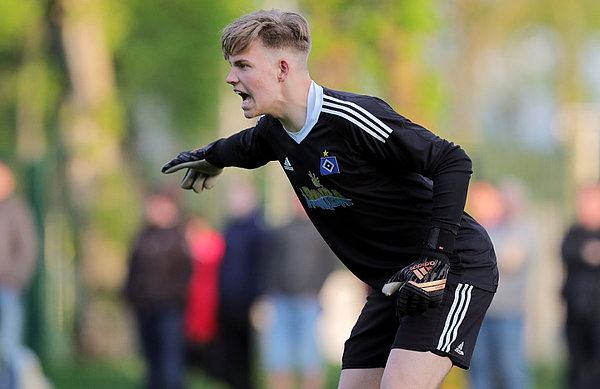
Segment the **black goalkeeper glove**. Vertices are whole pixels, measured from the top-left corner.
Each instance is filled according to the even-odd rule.
[[[181,184],[182,189],[191,189],[198,193],[205,189],[211,189],[215,184],[217,177],[224,170],[208,162],[205,158],[212,145],[209,145],[195,150],[182,152],[176,157],[164,165],[161,169],[162,173],[169,174],[185,168],[188,169]]]
[[[400,270],[391,277],[383,287],[382,291],[385,295],[390,296],[396,292],[396,314],[400,317],[408,315],[410,316],[425,312],[429,308],[435,307],[441,304],[449,268],[449,259],[446,252],[438,248],[433,247],[440,247],[432,243],[432,238],[430,237],[427,247],[423,250],[418,260]],[[434,231],[431,235],[436,235],[437,241],[437,235]]]

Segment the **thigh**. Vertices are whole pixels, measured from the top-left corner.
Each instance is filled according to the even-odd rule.
[[[381,382],[384,371],[384,368],[370,368],[366,369],[343,369],[341,373],[338,389],[380,389]]]
[[[395,349],[391,351],[382,379],[381,389],[411,389],[415,388],[424,389],[437,389],[452,367],[452,363],[449,358],[434,354],[430,352],[422,352],[399,349]]]

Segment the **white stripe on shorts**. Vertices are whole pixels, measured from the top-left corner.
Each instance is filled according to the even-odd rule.
[[[467,312],[471,298],[472,285],[459,283],[456,289],[453,302],[447,317],[444,328],[438,342],[437,349],[449,353],[451,344],[456,340],[457,336],[458,330]]]

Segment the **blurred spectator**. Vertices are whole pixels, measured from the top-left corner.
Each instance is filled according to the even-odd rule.
[[[200,218],[194,218],[187,224],[186,234],[192,257],[193,271],[189,287],[185,321],[189,360],[191,364],[202,368],[211,375],[215,375],[218,361],[214,357],[215,351],[215,341],[218,329],[218,272],[225,248],[225,243],[222,235],[211,227],[207,220]]]
[[[267,266],[267,281],[266,300],[273,307],[272,317],[265,334],[264,355],[268,375],[267,380],[269,389],[291,389],[296,387],[294,373],[299,372],[299,387],[305,389],[321,389],[324,384],[323,366],[324,362],[317,337],[317,324],[322,311],[318,295],[327,277],[334,269],[337,259],[318,233],[308,218],[298,199],[293,197],[295,216],[291,222],[270,232],[268,249],[266,250]]]
[[[600,388],[600,185],[595,184],[581,188],[577,197],[577,222],[567,231],[562,244],[562,255],[566,273],[566,277],[562,291],[566,304],[566,336],[568,348],[568,387],[572,389],[583,389]]]
[[[19,374],[19,359],[23,352],[22,335],[24,320],[24,310],[22,298],[22,294],[30,279],[35,262],[37,247],[37,237],[30,209],[24,200],[15,192],[16,182],[12,171],[4,164],[0,162],[0,388],[21,388],[22,378]]]
[[[180,220],[178,207],[174,199],[166,194],[157,193],[150,195],[145,204],[147,222],[132,249],[125,289],[126,296],[133,308],[136,316],[141,344],[147,367],[146,388],[159,389],[182,388],[184,384],[184,309],[186,300],[188,283],[191,273],[191,263],[185,239],[185,227]]]
[[[472,185],[469,197],[469,210],[478,221],[485,227],[493,241],[496,252],[500,279],[498,289],[484,320],[481,328],[471,364],[470,375],[472,388],[477,389],[499,388],[508,389],[524,389],[530,387],[530,377],[523,339],[525,314],[525,293],[527,289],[528,268],[535,252],[535,235],[526,214],[528,197],[525,185],[515,177],[501,182],[497,188],[486,182],[479,182]]]
[[[232,389],[246,389],[254,387],[252,373],[252,360],[256,355],[253,345],[254,341],[250,318],[250,308],[261,291],[263,242],[265,233],[264,224],[258,212],[256,194],[253,188],[243,181],[238,181],[228,188],[226,199],[229,219],[224,229],[224,235],[226,246],[224,257],[221,264],[219,276],[219,339],[225,359],[222,364],[223,370],[223,377]]]

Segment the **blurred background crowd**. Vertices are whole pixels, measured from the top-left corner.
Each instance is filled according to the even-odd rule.
[[[160,166],[179,151],[191,149],[254,124],[242,117],[238,99],[224,81],[229,68],[220,51],[220,29],[242,13],[262,8],[298,10],[310,21],[313,43],[309,67],[315,82],[330,88],[381,96],[403,115],[465,148],[475,167],[466,209],[487,228],[497,249],[501,280],[497,295],[482,328],[471,371],[453,371],[443,388],[600,388],[600,142],[600,3],[595,0],[379,0],[203,0],[4,0],[0,2],[0,388],[295,388],[335,388],[343,343],[361,307],[367,288],[340,267],[298,209],[279,166],[272,164],[254,171],[226,170],[216,188],[200,196],[178,190],[178,178],[160,175]]]

